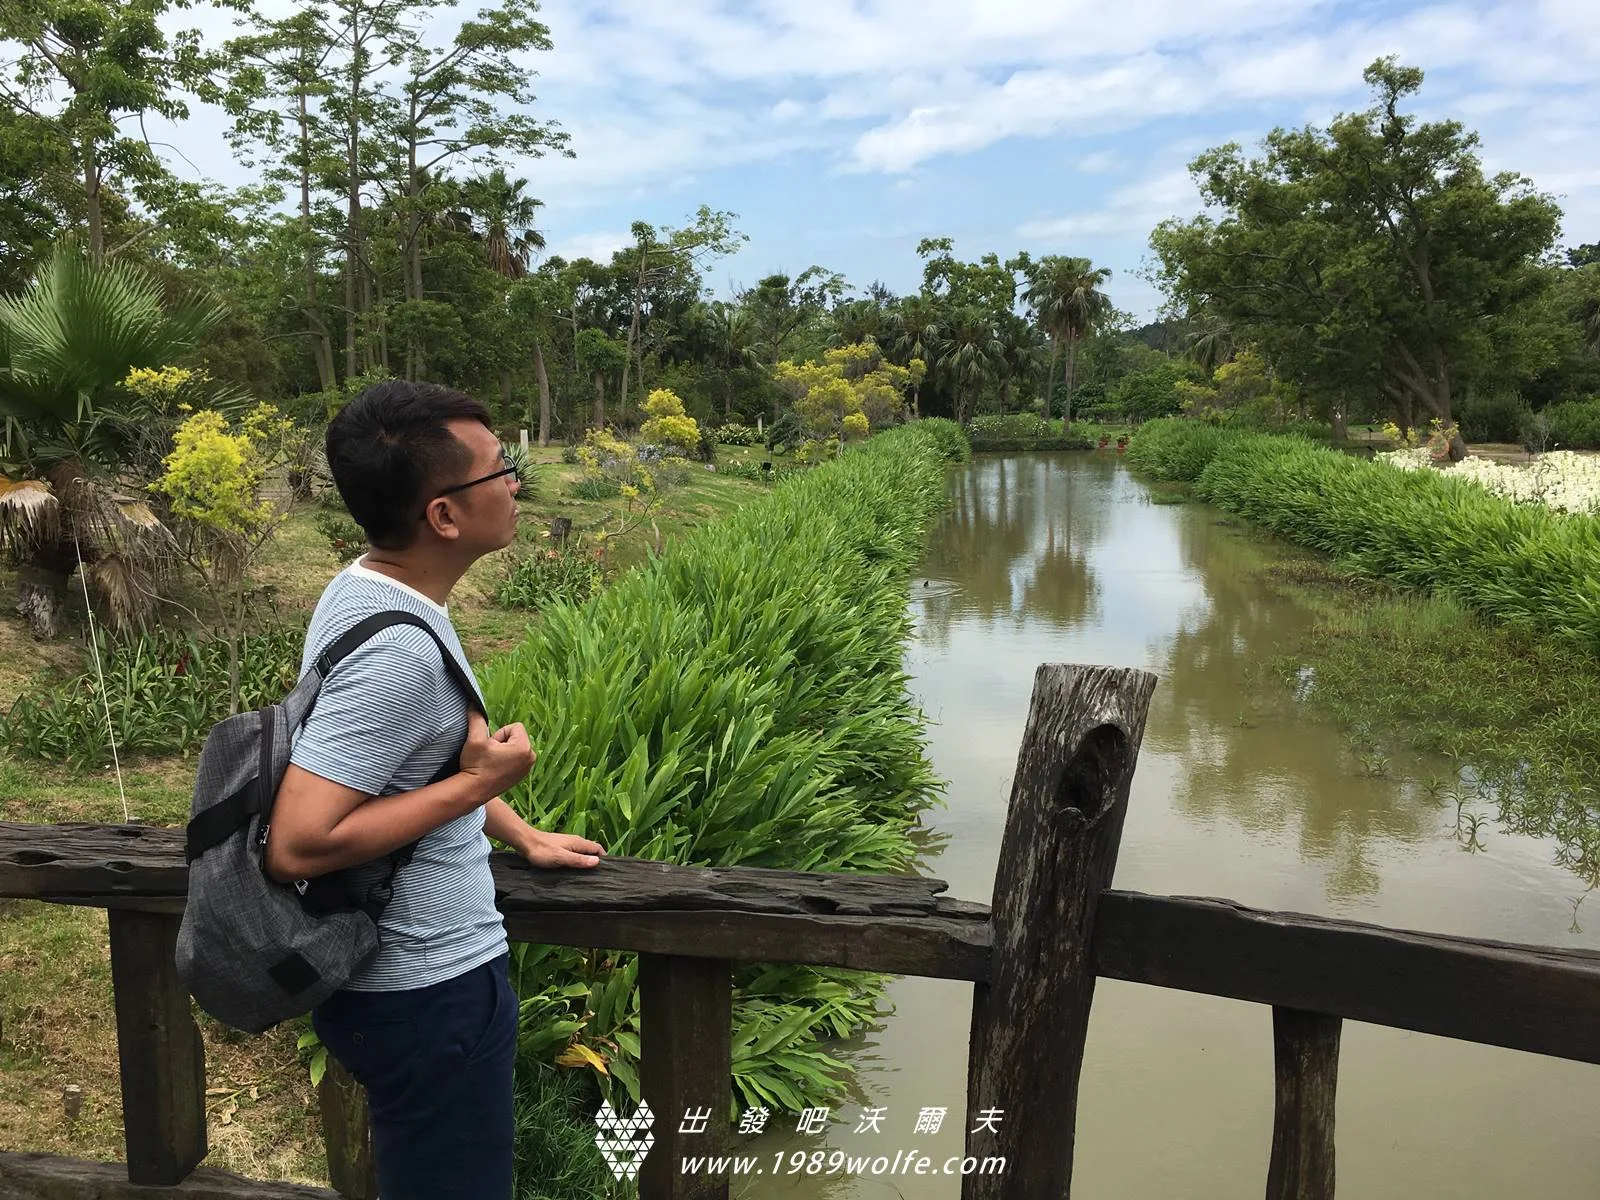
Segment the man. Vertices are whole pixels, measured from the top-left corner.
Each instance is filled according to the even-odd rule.
[[[397,874],[379,925],[380,947],[374,958],[312,1014],[323,1045],[368,1089],[382,1200],[510,1200],[512,1184],[512,1075],[519,1007],[507,978],[507,942],[488,862],[491,836],[541,867],[595,867],[604,848],[583,838],[534,830],[498,797],[526,776],[536,757],[521,723],[489,732],[479,693],[471,707],[427,631],[406,625],[384,629],[333,669],[297,738],[275,805],[265,863],[279,881],[301,880],[380,859],[420,838],[414,856]],[[334,419],[327,433],[327,459],[341,497],[371,543],[367,553],[329,582],[307,630],[302,675],[338,636],[374,612],[397,609],[420,615],[465,668],[466,661],[446,607],[451,590],[473,562],[515,540],[518,485],[482,404],[440,385],[386,382],[361,394]],[[459,750],[459,769],[432,783]]]

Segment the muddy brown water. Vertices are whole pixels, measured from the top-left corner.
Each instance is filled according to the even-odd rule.
[[[1600,948],[1600,901],[1575,907],[1582,885],[1553,862],[1554,844],[1485,827],[1482,852],[1465,852],[1455,835],[1455,814],[1428,797],[1422,783],[1448,771],[1442,760],[1393,754],[1382,776],[1360,761],[1348,737],[1298,703],[1267,669],[1305,634],[1309,617],[1251,580],[1274,551],[1204,504],[1160,505],[1113,454],[987,456],[951,472],[950,501],[909,595],[917,632],[905,655],[914,695],[930,717],[931,760],[949,784],[947,806],[928,815],[934,840],[922,870],[948,880],[952,896],[989,901],[1015,760],[1037,663],[1049,661],[1146,667],[1160,676],[1136,773],[1115,885],[1154,893],[1224,896],[1252,905],[1449,933],[1566,947]],[[1349,1198],[1594,1200],[1600,1193],[1600,1067],[1346,1022],[1341,1060],[1336,1143],[1339,1194]],[[1079,1200],[1231,1200],[1263,1194],[1270,1145],[1273,1078],[1269,1008],[1114,981],[1099,982],[1080,1092],[1074,1196]],[[860,1095],[835,1106],[821,1132],[797,1136],[792,1117],[742,1146],[763,1172],[735,1182],[735,1197],[944,1200],[959,1196],[960,1178],[870,1171],[916,1152],[938,1169],[964,1149],[966,1052],[971,986],[900,978],[889,987],[895,1012],[843,1052],[859,1069]],[[923,1109],[948,1109],[935,1132],[914,1132]],[[878,1132],[861,1132],[863,1108],[883,1108]]]

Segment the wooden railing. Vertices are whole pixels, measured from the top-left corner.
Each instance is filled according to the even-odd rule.
[[[639,1184],[645,1200],[727,1197],[728,1179],[680,1173],[680,1155],[712,1156],[732,1140],[725,1121],[682,1135],[676,1115],[694,1107],[724,1114],[731,1101],[731,963],[747,961],[808,963],[973,982],[967,1106],[1008,1114],[993,1130],[967,1134],[967,1154],[1006,1162],[1004,1171],[964,1177],[962,1200],[1069,1196],[1080,1069],[1096,977],[1108,977],[1273,1005],[1277,1090],[1267,1200],[1324,1200],[1334,1195],[1334,1107],[1341,1021],[1345,1018],[1600,1064],[1600,954],[1497,943],[1245,908],[1227,901],[1161,897],[1109,890],[1154,677],[1141,671],[1042,665],[1021,747],[990,907],[944,897],[936,879],[689,868],[616,858],[584,873],[536,871],[507,854],[493,858],[500,905],[512,940],[640,951],[642,1092],[658,1118]],[[0,826],[0,895],[108,908],[127,1152],[127,1166],[0,1152],[0,1194],[25,1200],[150,1196],[147,1184],[205,1197],[332,1197],[331,1192],[244,1180],[205,1167],[204,1064],[200,1038],[172,959],[186,885],[180,831],[142,826]],[[331,1071],[320,1094],[331,1178],[338,1195],[365,1200],[375,1195],[364,1101],[347,1076]]]

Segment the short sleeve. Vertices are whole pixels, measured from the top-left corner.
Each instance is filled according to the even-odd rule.
[[[384,633],[351,652],[329,675],[294,744],[290,762],[308,772],[369,795],[380,795],[406,762],[439,737],[442,671],[436,646],[424,634],[405,631],[396,636]]]

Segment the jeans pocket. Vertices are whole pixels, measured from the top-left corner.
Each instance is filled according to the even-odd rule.
[[[507,1042],[514,1042],[518,1006],[506,975],[504,960],[496,960],[486,965],[485,972],[488,978],[490,991],[486,1006],[488,1018],[469,1044],[463,1047],[465,1060],[468,1065],[473,1065],[503,1051]]]

